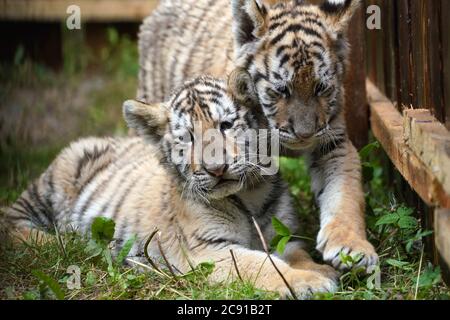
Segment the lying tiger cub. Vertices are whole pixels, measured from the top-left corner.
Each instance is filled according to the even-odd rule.
[[[70,226],[86,233],[95,217],[102,216],[112,218],[116,223],[115,239],[118,245],[135,234],[138,239],[129,255],[142,256],[147,238],[157,228],[160,232],[161,248],[169,263],[182,272],[188,271],[190,262],[196,264],[211,260],[216,264],[210,279],[214,281],[231,281],[239,272],[241,277],[255,282],[255,286],[287,296],[289,292],[283,280],[267,258],[253,221],[253,216],[268,241],[275,236],[270,220],[274,216],[292,228],[299,226],[287,187],[277,174],[263,176],[262,166],[257,162],[245,161],[246,152],[237,147],[229,148],[232,132],[242,132],[260,127],[246,81],[250,81],[249,75],[236,69],[227,82],[208,77],[200,77],[186,83],[165,103],[148,105],[135,101],[126,101],[123,106],[124,117],[129,127],[137,131],[138,137],[120,138],[86,138],[73,143],[61,153],[42,176],[25,191],[7,213],[11,228],[22,235],[30,233],[33,228],[51,232],[56,226],[60,231]],[[336,289],[334,269],[329,266],[316,264],[298,243],[289,243],[282,257],[273,256],[273,260],[298,297],[305,298],[317,292],[330,292]],[[196,157],[195,147],[206,148],[213,141],[199,137],[208,129],[220,134],[224,141],[222,162],[209,163]],[[161,261],[162,255],[157,241],[151,241],[147,253],[156,261]],[[203,132],[194,128],[195,123],[201,123]],[[234,252],[237,268],[234,264],[230,250]]]

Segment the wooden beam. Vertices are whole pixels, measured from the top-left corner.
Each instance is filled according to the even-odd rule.
[[[381,144],[395,166],[409,184],[424,201],[429,207],[438,207],[450,209],[450,196],[444,190],[442,185],[433,173],[405,142],[404,138],[403,119],[402,115],[397,111],[392,102],[383,95],[370,80],[367,80],[366,86],[371,115],[370,121],[373,134]]]
[[[404,138],[406,143],[433,173],[433,174],[442,185],[446,193],[450,195],[450,135],[445,126],[441,123],[431,114],[429,110],[423,109],[408,109],[404,111]]]
[[[69,6],[74,4],[80,7],[82,22],[91,21],[99,22],[140,21],[151,13],[156,7],[159,2],[158,0],[58,0],[0,0],[0,19],[18,21],[62,21],[70,15],[66,12]]]
[[[436,246],[440,254],[441,259],[450,267],[450,210],[446,209],[436,209],[435,212],[434,225]]]

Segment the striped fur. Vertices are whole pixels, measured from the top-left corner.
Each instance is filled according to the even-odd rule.
[[[160,6],[142,24],[139,37],[140,66],[138,98],[147,101],[158,101],[168,96],[171,88],[194,76],[205,73],[222,77],[238,66],[249,72],[256,88],[256,93],[270,127],[279,129],[285,155],[305,154],[309,160],[314,191],[321,210],[321,228],[317,240],[317,249],[323,253],[324,258],[338,268],[347,268],[340,263],[339,252],[363,256],[358,265],[369,266],[377,263],[378,259],[373,247],[366,239],[364,216],[365,205],[361,182],[361,167],[357,152],[348,138],[343,113],[344,95],[343,80],[348,54],[346,35],[350,19],[360,4],[360,0],[326,0],[319,6],[300,0],[162,0]]]
[[[7,213],[10,227],[20,234],[29,234],[33,228],[51,232],[55,228],[63,230],[69,227],[87,233],[94,218],[100,216],[112,218],[116,223],[115,239],[119,250],[124,240],[136,234],[138,240],[131,251],[130,256],[142,256],[144,243],[154,229],[158,227],[160,242],[165,255],[174,268],[183,272],[189,271],[189,261],[195,264],[207,261],[215,261],[216,267],[212,275],[212,281],[230,281],[236,275],[230,250],[234,251],[241,276],[255,282],[257,286],[287,295],[287,290],[282,280],[267,259],[250,218],[256,218],[267,240],[275,236],[270,222],[273,215],[295,229],[298,223],[286,184],[276,175],[262,178],[253,165],[245,165],[239,161],[241,154],[233,155],[235,159],[221,177],[209,174],[207,164],[190,165],[187,154],[182,164],[174,163],[172,151],[184,145],[193,150],[198,142],[193,125],[194,120],[201,120],[202,126],[221,131],[226,141],[231,128],[256,128],[260,125],[255,119],[252,107],[241,103],[234,79],[243,77],[234,77],[227,83],[208,77],[201,77],[185,84],[167,103],[148,105],[135,101],[127,101],[124,105],[124,116],[129,126],[137,131],[139,136],[130,138],[86,138],[73,143],[61,153],[42,176],[25,191]],[[313,293],[335,290],[334,271],[331,267],[315,264],[298,243],[290,243],[283,257],[273,257],[277,265],[301,298]],[[150,244],[148,252],[154,261],[161,261],[162,255],[155,239]],[[183,140],[189,134],[193,134],[193,140]]]

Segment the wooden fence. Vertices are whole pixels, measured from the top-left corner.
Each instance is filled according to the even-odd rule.
[[[450,265],[450,176],[450,146],[450,98],[450,0],[365,0],[366,18],[378,10],[381,20],[381,29],[370,29],[364,26],[365,65],[367,80],[367,94],[370,110],[370,125],[373,133],[382,145],[395,167],[404,179],[396,180],[406,199],[416,206],[421,215],[424,227],[436,231],[428,246],[429,250],[436,263],[439,259]],[[369,6],[375,6],[372,10],[366,11]],[[353,42],[354,47],[362,44]],[[413,111],[407,109],[423,109]]]

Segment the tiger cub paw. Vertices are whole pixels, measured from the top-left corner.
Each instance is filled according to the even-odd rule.
[[[337,269],[344,271],[345,270],[363,268],[367,269],[378,264],[378,256],[372,244],[351,231],[343,230],[339,230],[336,232],[329,232],[326,236],[322,229],[318,236],[317,249],[323,253],[323,259],[332,265]]]
[[[305,270],[293,270],[285,275],[286,280],[295,294],[298,299],[310,299],[314,297],[314,295],[321,293],[334,293],[337,289],[337,284],[335,279],[327,277],[320,273],[315,271]],[[284,283],[280,283],[278,287],[274,290],[279,292],[283,298],[291,297],[290,291]]]

